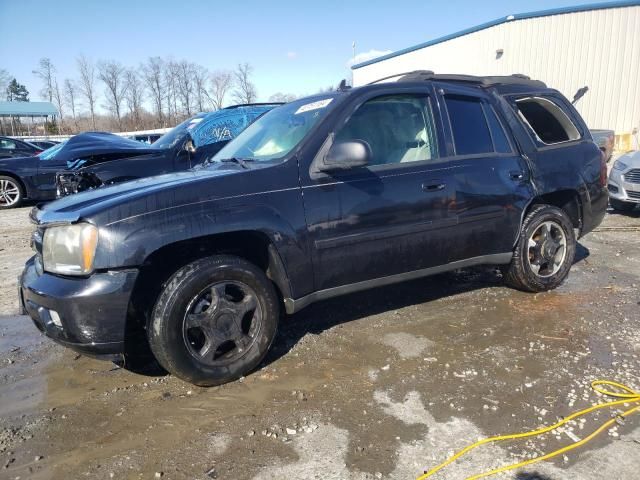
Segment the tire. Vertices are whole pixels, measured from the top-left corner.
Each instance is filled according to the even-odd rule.
[[[636,205],[635,203],[627,202],[622,201],[611,198],[610,197],[609,202],[612,208],[617,211],[626,212],[630,212],[635,209]]]
[[[229,382],[247,374],[258,366],[268,351],[276,334],[280,310],[278,299],[274,286],[262,270],[244,259],[228,255],[216,255],[196,261],[181,268],[166,282],[155,305],[147,331],[150,347],[157,360],[167,371],[188,382],[201,386],[213,386]]]
[[[24,189],[19,181],[12,177],[6,176],[0,176],[0,209],[5,209],[16,208],[20,206],[24,199]]]
[[[513,288],[530,292],[539,292],[551,290],[559,286],[567,277],[575,256],[576,246],[575,234],[572,223],[566,212],[559,208],[549,205],[535,205],[525,218],[519,236],[512,260],[505,272],[505,280],[507,285]],[[544,236],[545,227],[550,233],[548,237]],[[563,243],[563,247],[555,248]]]

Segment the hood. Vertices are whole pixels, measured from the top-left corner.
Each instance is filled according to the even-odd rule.
[[[632,151],[618,157],[617,161],[624,163],[627,167],[632,168],[640,168],[640,150],[636,151]]]
[[[73,170],[93,164],[120,158],[156,153],[160,150],[151,146],[113,134],[104,132],[87,132],[76,135],[68,140],[55,155],[55,160],[67,162],[67,169]]]
[[[31,214],[32,220],[39,224],[62,223],[71,223],[113,210],[116,212],[112,215],[108,215],[110,221],[119,220],[169,206],[178,206],[182,204],[204,200],[201,193],[205,190],[210,198],[215,196],[215,189],[207,187],[203,189],[201,184],[223,176],[225,177],[248,172],[228,165],[219,166],[149,177],[90,190],[61,198],[53,202],[35,207]]]

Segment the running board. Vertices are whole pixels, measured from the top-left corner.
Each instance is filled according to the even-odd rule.
[[[494,254],[456,261],[442,265],[404,273],[397,274],[340,286],[314,292],[298,299],[284,298],[285,309],[288,314],[292,314],[315,302],[338,296],[372,288],[379,287],[437,274],[462,268],[485,264],[492,264],[497,265],[510,263],[513,255],[512,251],[506,253]]]

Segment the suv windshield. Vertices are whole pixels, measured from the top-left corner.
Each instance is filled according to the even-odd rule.
[[[161,149],[173,147],[180,140],[185,136],[188,131],[192,129],[204,118],[205,114],[200,114],[186,120],[162,136],[155,142],[151,146],[155,148]]]
[[[246,129],[212,158],[212,162],[220,161],[233,158],[246,160],[267,161],[284,157],[295,148],[318,121],[326,115],[334,106],[337,101],[336,94],[331,94],[308,99],[298,100],[276,108],[262,116]]]

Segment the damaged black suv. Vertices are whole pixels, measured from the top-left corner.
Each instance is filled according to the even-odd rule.
[[[501,265],[507,285],[534,293],[555,288],[567,277],[576,249],[576,239],[601,223],[607,206],[606,173],[603,157],[578,113],[560,92],[522,76],[474,77],[415,72],[375,84],[301,99],[276,108],[257,120],[206,164],[190,171],[148,178],[77,194],[33,210],[35,256],[29,260],[21,278],[20,301],[39,329],[57,341],[82,353],[131,358],[149,348],[160,365],[182,379],[200,385],[215,385],[235,379],[257,367],[273,342],[282,309],[290,315],[317,300],[478,264]]]

